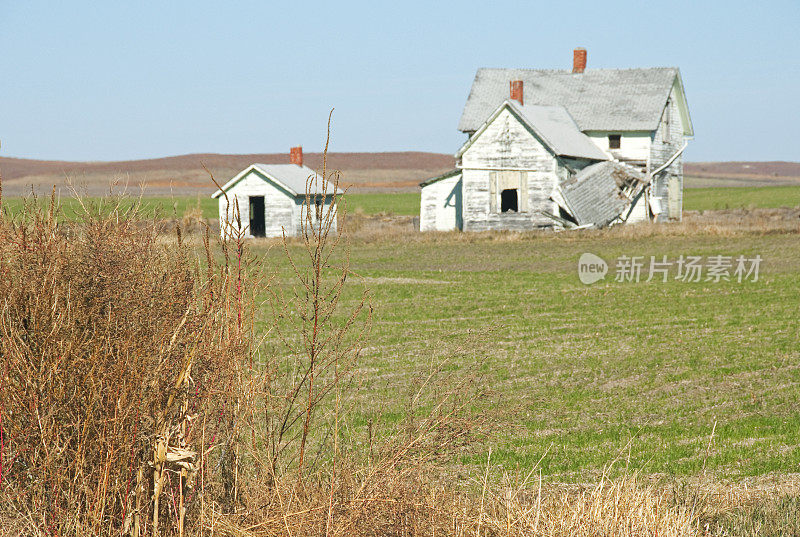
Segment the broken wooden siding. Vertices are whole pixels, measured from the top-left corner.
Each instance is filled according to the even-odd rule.
[[[664,110],[657,129],[654,133],[650,153],[649,170],[655,170],[667,162],[685,144],[684,128],[677,102],[678,96],[674,86]],[[683,186],[683,173],[682,156],[679,156],[668,168],[653,178],[653,185],[651,191],[651,206],[655,213],[660,213],[660,218],[667,217],[680,220],[682,216]]]
[[[459,173],[423,186],[421,194],[420,225],[420,231],[448,231],[461,228],[463,199],[462,180],[462,175]]]
[[[541,211],[551,212],[558,209],[550,196],[558,181],[558,163],[556,157],[508,111],[504,109],[462,155],[461,166],[463,170],[463,230],[475,231],[495,229],[516,230],[528,230],[552,224],[550,220],[542,215]],[[517,174],[520,197],[527,191],[526,200],[519,200],[519,212],[500,212],[498,181],[512,181],[511,176],[506,173]],[[495,187],[492,192],[493,179]]]

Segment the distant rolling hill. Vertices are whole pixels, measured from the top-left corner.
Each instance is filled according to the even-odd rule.
[[[191,154],[178,156],[141,160],[109,162],[85,162],[51,161],[0,157],[0,173],[3,179],[3,191],[5,195],[19,195],[30,191],[49,192],[53,185],[61,187],[71,183],[79,190],[95,195],[107,192],[113,183],[118,190],[124,184],[130,190],[145,186],[147,194],[160,195],[172,193],[178,195],[212,193],[215,188],[203,166],[212,172],[218,182],[223,183],[252,163],[289,163],[288,154],[249,154],[237,155],[215,154]],[[448,170],[454,166],[453,155],[419,152],[386,152],[382,153],[328,153],[328,168],[342,171],[342,184],[358,191],[416,190],[419,182]],[[315,169],[322,169],[322,153],[304,153],[304,164]]]
[[[742,186],[771,186],[800,183],[800,163],[796,162],[777,161],[751,162],[744,161],[740,162],[693,162],[684,164],[684,173],[687,178],[686,183],[687,187]]]
[[[9,196],[18,196],[34,190],[39,193],[49,192],[54,184],[61,189],[70,183],[79,191],[95,195],[126,186],[129,191],[138,191],[141,186],[148,195],[209,195],[215,188],[204,170],[203,165],[213,172],[218,182],[223,183],[251,163],[288,163],[288,154],[193,154],[152,159],[109,162],[83,162],[53,161],[0,157],[0,173],[3,179],[3,194]],[[383,191],[417,191],[419,182],[452,168],[455,162],[452,155],[421,152],[385,152],[381,153],[329,153],[328,168],[342,170],[342,183],[357,192]],[[800,162],[702,162],[684,164],[687,187],[719,186],[747,186],[793,184],[800,183]],[[312,168],[321,168],[322,157],[321,153],[305,153],[305,163]]]

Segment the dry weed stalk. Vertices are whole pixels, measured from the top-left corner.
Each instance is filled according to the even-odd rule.
[[[237,489],[242,501],[236,512],[225,514],[211,508],[204,513],[206,530],[233,534],[313,534],[335,535],[360,534],[368,528],[393,528],[413,519],[412,513],[426,511],[416,496],[425,494],[427,480],[441,473],[436,467],[465,443],[480,421],[468,418],[468,406],[476,402],[468,396],[476,392],[474,378],[459,379],[444,370],[444,365],[435,366],[418,377],[409,396],[408,417],[396,430],[371,431],[367,447],[355,438],[348,406],[358,399],[358,383],[354,366],[370,326],[371,310],[368,293],[364,288],[347,309],[340,302],[346,283],[354,278],[349,267],[349,252],[336,222],[347,223],[338,196],[330,203],[318,192],[338,192],[339,173],[327,171],[327,143],[321,172],[308,178],[299,245],[284,236],[283,249],[289,265],[288,281],[269,286],[274,335],[282,342],[285,351],[262,357],[243,387],[241,420],[255,438],[243,453],[241,467],[249,470]]]
[[[323,155],[322,171],[307,178],[300,231],[301,253],[296,255],[290,248],[287,236],[283,237],[283,249],[291,267],[294,285],[288,293],[276,286],[270,288],[275,331],[294,360],[292,364],[277,364],[267,386],[268,399],[280,401],[267,418],[266,429],[271,454],[268,469],[272,479],[291,468],[296,474],[298,488],[303,486],[303,476],[309,464],[307,457],[309,441],[318,409],[332,393],[336,393],[335,404],[341,403],[337,390],[352,379],[353,365],[369,329],[371,314],[366,287],[362,292],[361,298],[351,310],[345,313],[340,312],[339,303],[348,276],[352,277],[349,266],[349,251],[345,246],[341,260],[336,258],[344,232],[335,228],[338,220],[344,221],[345,209],[339,194],[339,171],[328,172],[327,154],[330,137],[330,119],[329,115],[328,134]],[[317,457],[311,464],[313,472],[329,439],[336,445],[338,417],[338,410],[334,415],[333,435],[315,433]]]

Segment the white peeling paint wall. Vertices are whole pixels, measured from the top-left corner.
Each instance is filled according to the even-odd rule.
[[[463,230],[468,231],[480,231],[501,229],[519,231],[529,230],[552,225],[552,220],[542,215],[540,211],[557,212],[559,207],[549,198],[559,181],[559,168],[556,157],[508,110],[503,110],[462,155],[463,181]],[[497,199],[492,203],[492,178],[499,172],[511,172],[520,176],[519,181],[526,181],[525,188],[520,188],[520,195],[527,191],[527,205],[520,202],[520,209],[527,207],[527,211],[500,213],[499,190],[495,188],[494,195]]]
[[[463,205],[462,194],[462,177],[460,173],[451,177],[443,179],[422,188],[420,214],[420,231],[449,231],[461,228],[461,210]]]

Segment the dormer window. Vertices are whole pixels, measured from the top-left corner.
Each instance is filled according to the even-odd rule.
[[[608,141],[609,149],[621,149],[621,134],[608,134]]]

